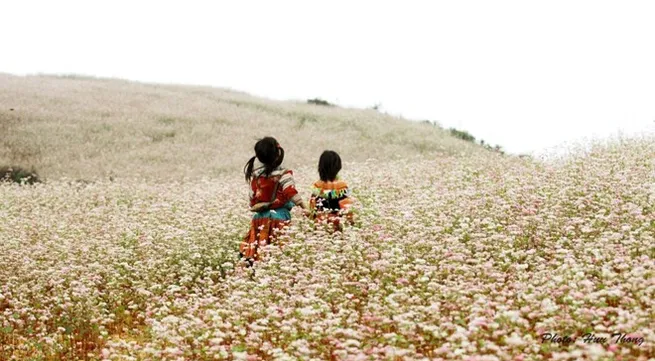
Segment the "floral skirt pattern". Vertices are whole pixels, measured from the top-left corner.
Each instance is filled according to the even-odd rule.
[[[291,215],[290,210],[293,204],[287,203],[284,208],[280,208],[256,213],[252,218],[250,228],[247,234],[243,239],[240,245],[240,250],[241,256],[253,261],[259,260],[258,248],[275,243],[277,234],[281,231],[290,223]]]
[[[314,215],[313,219],[317,226],[327,226],[328,230],[339,231],[343,231],[343,223],[354,224],[353,213],[348,213],[340,215],[338,212],[322,212]]]

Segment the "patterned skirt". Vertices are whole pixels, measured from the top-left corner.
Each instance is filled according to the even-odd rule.
[[[294,205],[287,203],[284,208],[275,209],[256,213],[252,218],[250,228],[247,234],[243,239],[240,245],[240,250],[241,256],[253,261],[259,260],[258,248],[275,243],[277,234],[285,228],[290,223],[291,217],[290,209]]]
[[[317,225],[328,225],[328,230],[339,231],[343,230],[343,221],[349,224],[354,224],[353,213],[351,212],[346,212],[342,215],[338,210],[330,211],[317,211],[316,202],[314,199],[310,203],[311,208],[315,210],[313,215],[314,220]],[[351,205],[352,201],[350,199],[346,198],[338,202],[340,209],[345,209]]]
[[[352,213],[341,215],[337,213],[326,213],[318,213],[313,217],[316,227],[331,232],[343,231],[343,224],[355,225]]]

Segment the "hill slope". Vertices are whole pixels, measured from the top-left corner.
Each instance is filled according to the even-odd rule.
[[[42,176],[50,178],[68,177],[72,178],[141,177],[154,179],[211,176],[238,170],[250,156],[255,140],[266,135],[276,136],[287,152],[286,165],[292,167],[314,164],[324,149],[332,149],[341,153],[344,161],[361,161],[371,158],[383,159],[404,158],[418,155],[464,153],[483,151],[478,147],[454,138],[438,127],[403,120],[373,111],[311,105],[302,103],[270,101],[231,91],[213,88],[153,85],[117,80],[38,76],[19,77],[0,74],[0,125],[3,135],[0,139],[0,164],[35,166]]]
[[[166,87],[100,80],[3,77],[1,104],[11,100],[17,110],[2,113],[13,132],[2,133],[6,154],[34,161],[50,176],[103,177],[115,170],[119,177],[182,178],[184,174],[225,176],[184,182],[100,181],[81,184],[54,179],[34,186],[0,183],[0,360],[434,360],[649,360],[655,356],[655,161],[655,140],[648,138],[614,141],[548,163],[498,156],[449,137],[437,129],[368,112],[269,102],[232,92],[203,88]],[[252,150],[252,138],[277,130],[268,123],[285,124],[291,130],[277,134],[289,151],[288,163],[298,167],[296,182],[304,198],[316,176],[315,161],[323,147],[340,149],[348,163],[343,171],[355,197],[356,224],[333,236],[294,211],[293,223],[282,237],[284,247],[267,247],[253,277],[238,265],[237,247],[249,224],[246,184],[238,172]],[[571,343],[543,342],[547,333],[578,339]],[[605,344],[583,342],[586,332],[606,339]],[[400,160],[364,161],[368,157],[385,158],[393,154]],[[463,151],[468,156],[442,156]]]

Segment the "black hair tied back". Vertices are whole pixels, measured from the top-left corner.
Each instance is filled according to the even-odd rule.
[[[254,149],[256,155],[249,160],[244,167],[244,173],[246,181],[250,182],[253,176],[254,164],[255,159],[259,160],[264,166],[264,174],[268,176],[278,167],[280,166],[284,158],[284,149],[280,147],[280,146],[276,139],[272,137],[265,137],[256,142]]]
[[[252,178],[252,174],[254,165],[254,162],[256,158],[256,156],[253,156],[246,164],[244,167],[244,173],[246,182],[250,182]]]

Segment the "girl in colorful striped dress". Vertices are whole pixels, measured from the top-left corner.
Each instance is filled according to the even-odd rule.
[[[338,174],[342,167],[340,155],[333,151],[328,150],[323,152],[319,160],[318,168],[320,179],[313,184],[310,202],[310,209],[312,218],[318,223],[328,222],[335,230],[342,230],[341,217],[344,216],[352,223],[352,212],[349,211],[352,201],[347,183],[339,178]]]
[[[249,232],[242,241],[240,247],[240,255],[248,260],[250,265],[255,261],[259,259],[258,248],[274,242],[276,234],[290,223],[291,217],[290,210],[295,206],[300,206],[303,210],[307,208],[301,197],[296,189],[292,171],[284,168],[281,165],[284,158],[284,150],[273,137],[265,137],[257,142],[254,148],[256,154],[246,164],[244,168],[245,179],[250,185],[250,204],[253,215]]]

